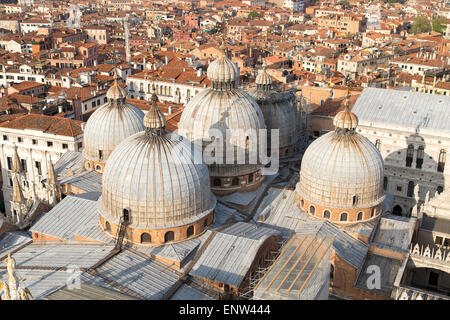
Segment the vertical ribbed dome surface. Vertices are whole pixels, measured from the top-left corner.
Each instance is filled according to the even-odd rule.
[[[210,135],[208,130],[215,129],[220,131],[225,138],[231,132],[245,132],[251,129],[265,129],[264,117],[259,106],[253,98],[245,91],[238,89],[232,89],[221,91],[210,88],[199,93],[188,103],[183,111],[178,127],[178,132],[192,141],[208,141]],[[210,170],[211,176],[213,174],[222,176],[247,174],[258,169],[260,165],[247,163],[240,165],[211,165]],[[248,144],[246,144],[245,139],[237,139],[232,145],[245,150],[245,154],[248,155]],[[224,159],[223,163],[225,163],[226,152],[223,153]],[[231,150],[225,150],[228,152],[234,152]]]
[[[224,53],[222,56],[212,62],[209,66],[207,70],[207,74],[208,78],[211,82],[234,82],[238,80],[240,76],[240,71],[238,66],[227,57]]]
[[[335,131],[327,133],[316,140],[308,147],[302,159],[299,184],[297,189],[304,198],[318,204],[329,207],[338,208],[355,208],[353,201],[353,196],[357,196],[357,207],[365,208],[372,207],[382,202],[384,198],[384,193],[382,184],[384,175],[384,165],[381,155],[374,145],[366,138],[358,134],[343,134]]]
[[[106,105],[102,106],[91,115],[86,124],[83,135],[84,139],[84,147],[83,152],[86,159],[97,161],[105,161],[109,156],[116,146],[129,136],[144,130],[143,120],[144,114],[140,109],[130,104],[126,103],[119,105],[113,105],[110,100]],[[102,159],[99,158],[99,151],[102,150]]]
[[[186,224],[201,219],[214,209],[216,200],[210,189],[208,167],[202,162],[195,161],[191,143],[174,133],[164,132],[160,135],[150,135],[145,132],[141,132],[126,139],[114,150],[106,164],[103,175],[103,186],[101,202],[101,212],[107,220],[118,221],[122,215],[123,208],[130,208],[130,222],[132,226],[139,228],[166,228]]]

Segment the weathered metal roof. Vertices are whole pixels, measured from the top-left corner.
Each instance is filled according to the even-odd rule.
[[[43,298],[43,300],[137,300],[137,298],[130,296],[120,292],[103,287],[92,284],[87,284],[81,283],[79,289],[78,287],[70,288],[66,286],[57,290],[54,292]]]
[[[449,234],[450,232],[450,220],[441,218],[433,218],[435,217],[424,216],[422,220],[420,228],[423,229],[436,232]]]
[[[369,253],[356,281],[355,287],[377,294],[389,297],[393,289],[393,285],[399,269],[403,261],[395,259],[382,256],[371,253]],[[367,268],[371,266],[375,266],[379,267],[380,271],[380,283],[381,287],[380,289],[372,288],[368,288],[368,282],[370,276],[374,274],[374,270]],[[370,285],[373,281],[369,281]]]
[[[352,110],[359,118],[360,124],[369,123],[386,123],[408,127],[412,129],[426,129],[450,132],[450,97],[441,95],[433,95],[424,93],[412,92],[374,88],[366,88],[359,97]]]
[[[28,243],[32,243],[32,239],[28,232],[16,231],[14,232],[6,232],[3,236],[0,241],[0,257],[1,257],[7,254],[8,252]]]
[[[374,239],[374,242],[388,247],[395,250],[405,251],[409,250],[410,245],[414,231],[417,219],[411,219],[404,217],[390,215],[381,218],[379,223],[377,232]]]
[[[68,172],[81,172],[84,168],[84,158],[82,152],[74,151],[66,151],[61,157],[54,165],[55,171],[57,176],[64,177],[68,175]]]
[[[85,171],[78,174],[66,177],[60,180],[60,185],[66,184],[71,185],[86,192],[86,193],[91,192],[102,192],[102,175],[95,171]]]
[[[189,274],[193,276],[218,282],[220,282],[239,287],[263,242],[270,237],[279,234],[274,230],[260,226],[255,230],[256,225],[241,222],[235,227],[234,225],[222,231],[217,233],[193,267]]]
[[[81,268],[89,268],[103,258],[107,256],[113,247],[108,245],[86,244],[70,244],[55,242],[49,243],[41,243],[37,242],[29,245],[14,253],[12,256],[16,261],[16,267],[39,267],[64,268],[72,265]],[[0,261],[0,268],[6,268],[6,265],[4,261]]]
[[[189,240],[170,244],[165,244],[160,246],[154,247],[139,245],[135,245],[132,247],[143,253],[167,259],[178,262],[182,261],[186,258],[200,245],[201,241],[196,239]]]
[[[45,234],[57,238],[65,240],[74,240],[75,233],[83,237],[99,241],[105,243],[111,242],[111,239],[104,234],[100,228],[97,207],[97,202],[92,200],[86,199],[82,196],[67,196],[51,210],[40,217],[38,221],[30,228],[30,231]]]
[[[316,299],[321,290],[324,286],[328,287],[329,272],[331,261],[331,249],[333,238],[319,237],[312,235],[294,235],[291,239],[284,247],[280,255],[254,289],[254,299]]]
[[[160,299],[167,291],[179,278],[180,274],[171,269],[169,265],[153,259],[145,258],[139,254],[130,250],[125,250],[112,258],[96,269],[100,276],[113,280],[120,285],[125,287],[138,295],[144,299],[150,299],[155,300]]]
[[[180,288],[171,296],[170,300],[212,300],[212,298],[201,292],[185,284],[184,284],[180,286]]]

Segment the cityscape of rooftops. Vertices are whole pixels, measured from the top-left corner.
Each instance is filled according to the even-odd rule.
[[[279,299],[297,308],[305,300],[422,300],[450,300],[450,163],[450,35],[450,0],[73,0],[2,0],[0,10],[0,305],[7,300],[145,300],[170,300],[159,306],[176,317],[210,318],[229,315],[280,319]]]

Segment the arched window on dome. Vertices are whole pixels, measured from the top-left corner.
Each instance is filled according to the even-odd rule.
[[[205,229],[208,225],[208,221],[206,218],[204,221],[204,227]]]
[[[186,234],[187,238],[191,237],[194,233],[194,228],[195,227],[192,226],[188,227]]]
[[[414,183],[413,181],[409,181],[408,183],[407,194],[408,197],[413,197],[414,195]]]
[[[406,165],[407,167],[411,167],[414,155],[414,145],[411,144],[408,146],[406,160]]]
[[[357,219],[358,221],[362,220],[363,216],[363,212],[358,212],[357,217]]]
[[[232,179],[232,185],[235,186],[239,185],[239,178],[236,177]]]
[[[254,178],[254,177],[252,172],[251,174],[249,174],[248,178],[248,182],[251,183],[252,183]]]
[[[357,195],[353,195],[352,200],[352,205],[355,206],[358,204],[358,197]]]
[[[341,212],[340,221],[344,222],[345,220],[346,222],[348,218],[348,214],[345,212],[343,213],[342,214]]]
[[[146,233],[142,233],[141,236],[141,243],[151,243],[151,238],[150,234]]]
[[[383,189],[386,191],[388,191],[388,177],[385,176],[383,180]]]
[[[334,276],[334,266],[335,265],[331,264],[330,269],[330,280],[333,280]]]
[[[315,214],[315,207],[311,205],[309,209],[311,214]]]
[[[372,208],[371,211],[371,216],[372,218],[375,214],[375,208]]]
[[[215,178],[213,181],[213,185],[218,187],[221,186],[221,180],[219,178]]]
[[[169,231],[167,232],[166,232],[164,237],[165,241],[166,242],[173,241],[174,239],[174,233],[173,231]]]
[[[111,227],[109,222],[106,222],[105,225],[105,231],[110,232],[111,231]]]
[[[331,217],[331,212],[328,210],[324,210],[323,214],[323,218],[328,219],[332,218]]]
[[[302,198],[301,203],[301,207],[304,208],[304,201]]]

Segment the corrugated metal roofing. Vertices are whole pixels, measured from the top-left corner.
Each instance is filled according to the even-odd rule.
[[[103,287],[90,284],[85,284],[81,283],[79,288],[68,288],[67,286],[57,290],[46,297],[42,300],[137,300],[137,298],[130,296],[120,292]]]
[[[185,284],[184,284],[180,286],[180,287],[172,296],[169,300],[212,300],[212,298],[197,290]]]
[[[170,266],[154,259],[147,259],[136,253],[130,250],[125,250],[112,258],[96,269],[100,276],[110,279],[136,293],[144,299],[156,300],[161,298],[174,283],[179,279],[180,275],[171,269]]]
[[[14,232],[8,232],[4,234],[0,241],[0,257],[4,256],[5,255],[10,251],[15,249],[22,245],[32,242],[32,238],[31,237],[27,232],[16,231]]]
[[[389,123],[395,125],[399,125],[416,129],[421,129],[421,128],[440,131],[450,131],[450,97],[441,95],[435,95],[423,93],[392,90],[375,88],[365,88],[351,111],[356,114],[360,121],[379,123]]]
[[[38,221],[30,228],[30,231],[45,234],[57,238],[65,240],[74,240],[74,235],[77,234],[81,236],[99,241],[105,243],[111,242],[111,239],[106,236],[100,229],[97,207],[97,202],[77,196],[67,196],[51,210],[40,217]]]
[[[90,244],[68,244],[55,242],[53,243],[41,243],[37,242],[29,245],[20,250],[12,255],[16,262],[16,267],[40,267],[63,268],[72,265],[76,266],[79,268],[88,268],[92,266],[100,260],[109,254],[113,247],[114,246]],[[0,268],[5,268],[6,266],[5,261],[0,261]]]
[[[60,180],[60,184],[62,185],[66,184],[71,185],[86,192],[102,192],[102,175],[95,171],[86,171],[81,173],[74,175],[66,177]]]
[[[140,245],[135,245],[134,248],[139,251],[148,254],[172,260],[173,261],[181,262],[188,256],[200,245],[201,241],[197,239],[191,239],[193,240],[184,241],[176,243],[170,244],[165,244],[157,247],[153,247]]]
[[[235,228],[235,224],[229,228],[228,234],[226,230],[217,233],[193,267],[189,274],[196,277],[225,283],[238,287],[245,276],[259,249],[266,239],[276,234],[272,229],[261,227],[255,228],[256,225],[240,222]],[[243,235],[242,231],[248,231],[247,237]]]
[[[84,168],[84,158],[82,152],[72,151],[68,151],[63,154],[61,158],[54,164],[55,171],[57,175],[62,177],[67,176],[69,171],[74,172],[81,172]]]

